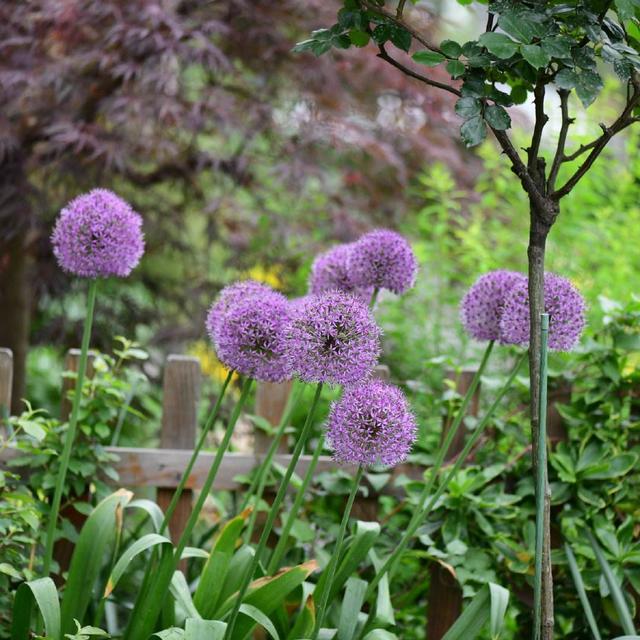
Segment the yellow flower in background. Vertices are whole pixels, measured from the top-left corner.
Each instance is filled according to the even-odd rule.
[[[281,289],[283,285],[281,278],[281,267],[274,267],[266,268],[262,265],[259,264],[254,266],[243,274],[243,277],[267,284],[275,289]]]
[[[628,353],[626,360],[625,366],[623,370],[623,375],[626,377],[630,376],[637,371],[640,370],[640,352],[636,352]]]
[[[218,359],[213,349],[203,340],[195,342],[188,348],[187,353],[197,358],[200,362],[202,371],[204,375],[210,378],[215,382],[221,384],[225,381],[229,371]],[[236,381],[238,377],[235,373],[232,377],[232,382]]]

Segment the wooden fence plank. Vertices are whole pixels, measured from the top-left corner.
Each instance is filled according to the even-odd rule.
[[[0,429],[2,429],[5,419],[9,416],[11,409],[12,393],[13,371],[13,355],[11,350],[6,348],[0,348]]]
[[[197,425],[197,413],[201,382],[201,370],[199,360],[195,357],[176,355],[170,355],[167,359],[164,375],[162,424],[160,439],[160,447],[171,451],[185,449],[186,459],[183,465],[184,469],[195,445]],[[192,509],[192,492],[190,488],[183,492],[173,514],[169,527],[173,541],[177,542],[183,531]],[[162,510],[166,510],[173,496],[175,484],[166,484],[160,481],[155,483],[158,488],[157,501]],[[181,472],[177,474],[176,484],[180,479]],[[125,479],[120,480],[128,485]]]
[[[273,427],[279,424],[283,414],[289,397],[292,385],[291,381],[280,383],[259,382],[256,388],[255,409],[256,415],[266,419]],[[254,428],[254,451],[257,453],[265,453],[268,449],[271,443],[271,436],[269,436],[260,429]],[[278,451],[282,453],[286,452],[287,448],[286,438],[283,438],[279,444]]]

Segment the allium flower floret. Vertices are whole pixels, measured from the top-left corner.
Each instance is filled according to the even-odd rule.
[[[56,259],[63,270],[81,277],[94,278],[115,276],[126,277],[137,266],[144,251],[144,238],[142,230],[142,218],[133,210],[129,204],[114,193],[105,189],[95,189],[74,199],[63,208],[56,222],[51,238]]]
[[[405,460],[416,438],[417,430],[415,418],[402,392],[397,388],[387,383],[377,380],[371,380],[346,389],[341,399],[332,405],[327,428],[327,437],[336,459],[340,462],[369,466],[379,463],[390,466],[395,465]]]
[[[306,382],[322,382],[332,384],[353,384],[366,378],[376,365],[380,349],[379,341],[380,331],[371,313],[363,303],[352,295],[334,291],[318,295],[310,295],[296,306],[287,336],[289,354],[293,370]]]
[[[213,318],[209,315],[207,326],[219,359],[226,367],[246,376],[262,381],[281,382],[290,378],[292,374],[287,352],[286,335],[290,319],[290,310],[288,301],[285,296],[268,288],[266,291],[255,290],[250,295],[239,296],[228,305],[226,312]]]
[[[544,298],[545,310],[549,315],[549,329],[548,344],[550,349],[557,351],[569,351],[576,347],[585,325],[585,302],[579,291],[565,278],[553,273],[546,273],[544,277]],[[530,338],[530,320],[528,282],[526,278],[514,285],[506,296],[500,325],[501,333],[500,338],[503,343],[528,346]]]
[[[480,341],[491,340],[498,340],[500,336],[500,322],[503,310],[505,296],[516,282],[522,281],[526,282],[526,277],[522,274],[517,272],[504,270],[495,270],[487,273],[479,277],[477,281],[471,286],[463,298],[460,307],[461,320],[467,332],[475,339]]]
[[[416,258],[408,241],[401,235],[393,231],[384,229],[378,229],[365,234],[354,244],[349,253],[348,263],[351,280],[355,286],[364,287],[373,287],[377,289],[387,289],[397,294],[403,293],[414,285],[418,267]]]
[[[319,294],[329,291],[335,290],[354,294],[368,304],[373,292],[373,287],[358,287],[353,283],[348,262],[350,253],[355,243],[350,243],[337,246],[317,256],[312,265],[309,281],[309,291],[313,294]]]
[[[265,294],[273,292],[272,288],[265,284],[254,280],[245,280],[230,284],[222,289],[208,312],[206,323],[207,330],[212,341],[215,342],[215,333],[217,328],[223,320],[228,310],[233,304],[256,295]]]

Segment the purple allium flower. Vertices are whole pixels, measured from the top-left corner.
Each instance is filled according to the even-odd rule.
[[[319,295],[310,295],[296,307],[288,333],[289,353],[293,370],[306,382],[324,382],[332,384],[352,384],[366,378],[376,365],[380,348],[379,343],[380,331],[370,311],[354,295],[332,291]]]
[[[226,367],[257,380],[272,382],[281,382],[291,377],[292,373],[287,353],[286,332],[291,318],[289,304],[285,296],[266,287],[265,291],[256,289],[248,295],[234,297],[223,314],[209,322],[212,313],[208,317],[207,326],[219,359]]]
[[[215,342],[215,335],[216,329],[222,321],[229,308],[235,303],[254,296],[273,292],[272,288],[265,284],[254,280],[245,280],[234,283],[223,288],[219,293],[217,298],[209,310],[206,321],[206,326],[211,340]]]
[[[68,272],[82,277],[93,278],[114,276],[125,277],[137,266],[144,251],[144,239],[142,231],[142,219],[131,207],[128,203],[109,190],[103,189],[95,189],[74,199],[63,208],[56,223],[51,237],[54,253],[61,268]]]
[[[522,281],[526,282],[526,278],[522,273],[504,270],[498,270],[489,272],[479,277],[477,281],[472,285],[463,298],[460,307],[461,320],[467,332],[477,340],[498,340],[500,336],[500,321],[503,309],[505,296],[516,282]]]
[[[348,261],[350,252],[355,243],[350,243],[337,246],[317,256],[313,263],[309,280],[309,289],[311,294],[320,294],[327,291],[336,290],[348,293],[352,293],[368,305],[373,291],[373,287],[356,287],[352,281]]]
[[[405,238],[396,232],[384,229],[378,229],[370,232],[362,236],[351,248],[348,262],[351,279],[354,285],[360,287],[374,287],[378,289],[387,289],[397,294],[402,293],[414,285],[418,267],[416,258],[409,244]]]
[[[395,465],[406,458],[417,436],[416,421],[403,393],[396,387],[378,380],[371,380],[346,389],[341,399],[332,405],[327,428],[327,434],[330,445],[334,451],[334,456],[339,462],[366,465],[381,463],[385,465]]]
[[[569,351],[577,344],[585,324],[585,304],[582,295],[567,279],[552,273],[546,273],[544,277],[544,294],[545,310],[550,316],[548,345],[550,349],[560,351]],[[500,325],[501,334],[500,338],[503,343],[527,346],[530,338],[530,320],[528,282],[525,278],[516,283],[505,297],[504,308]]]

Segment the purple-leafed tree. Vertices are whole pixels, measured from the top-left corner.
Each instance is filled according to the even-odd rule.
[[[347,49],[354,46],[375,48],[379,58],[431,91],[435,88],[457,98],[456,111],[464,121],[459,132],[466,146],[477,145],[491,131],[529,200],[530,233],[528,251],[530,331],[531,426],[534,452],[538,451],[540,360],[540,316],[544,309],[543,284],[546,240],[561,211],[561,204],[588,171],[614,136],[640,120],[640,3],[635,0],[568,0],[561,2],[494,0],[474,3],[470,0],[458,0],[462,5],[476,5],[475,37],[467,42],[448,40],[437,42],[416,25],[420,13],[404,0],[344,0],[335,25],[316,31],[296,47],[298,51],[310,51],[318,56],[332,49]],[[602,72],[606,66],[618,80],[622,107],[613,122],[600,124],[601,133],[586,144],[571,149],[569,135],[574,119],[571,113],[573,95],[586,110],[603,88]],[[545,527],[540,610],[534,625],[534,638],[552,639],[554,622],[549,533],[550,494],[548,484],[545,489]],[[511,122],[508,107],[526,102],[531,96],[536,109],[528,143],[523,152],[510,134]],[[544,97],[549,93],[558,94],[562,121],[558,135],[543,143],[549,106]],[[444,68],[450,77],[446,80],[436,73]],[[534,454],[534,471],[538,463]]]
[[[203,0],[37,0],[30,2],[6,0],[0,4],[0,343],[13,349],[15,358],[14,409],[18,409],[24,393],[24,363],[29,337],[31,311],[37,311],[43,292],[60,293],[68,283],[52,265],[48,239],[52,218],[71,196],[94,186],[109,186],[124,194],[144,215],[150,256],[170,246],[185,254],[184,210],[202,210],[211,244],[221,238],[241,257],[250,245],[272,246],[258,236],[262,217],[271,216],[276,236],[306,234],[309,219],[286,220],[270,208],[274,192],[263,176],[302,198],[301,187],[309,177],[322,180],[331,171],[342,178],[342,188],[333,190],[325,217],[330,232],[347,241],[363,226],[361,211],[374,212],[378,221],[393,225],[402,209],[397,198],[428,157],[453,164],[462,183],[471,185],[473,168],[456,142],[452,95],[424,92],[374,56],[341,51],[336,62],[291,54],[291,39],[306,32],[317,19],[329,19],[333,8],[318,0],[312,3],[297,0],[214,3]],[[192,296],[206,288],[207,281],[195,281],[170,295]],[[45,337],[59,337],[54,326],[40,330]],[[164,295],[154,279],[154,296]]]

